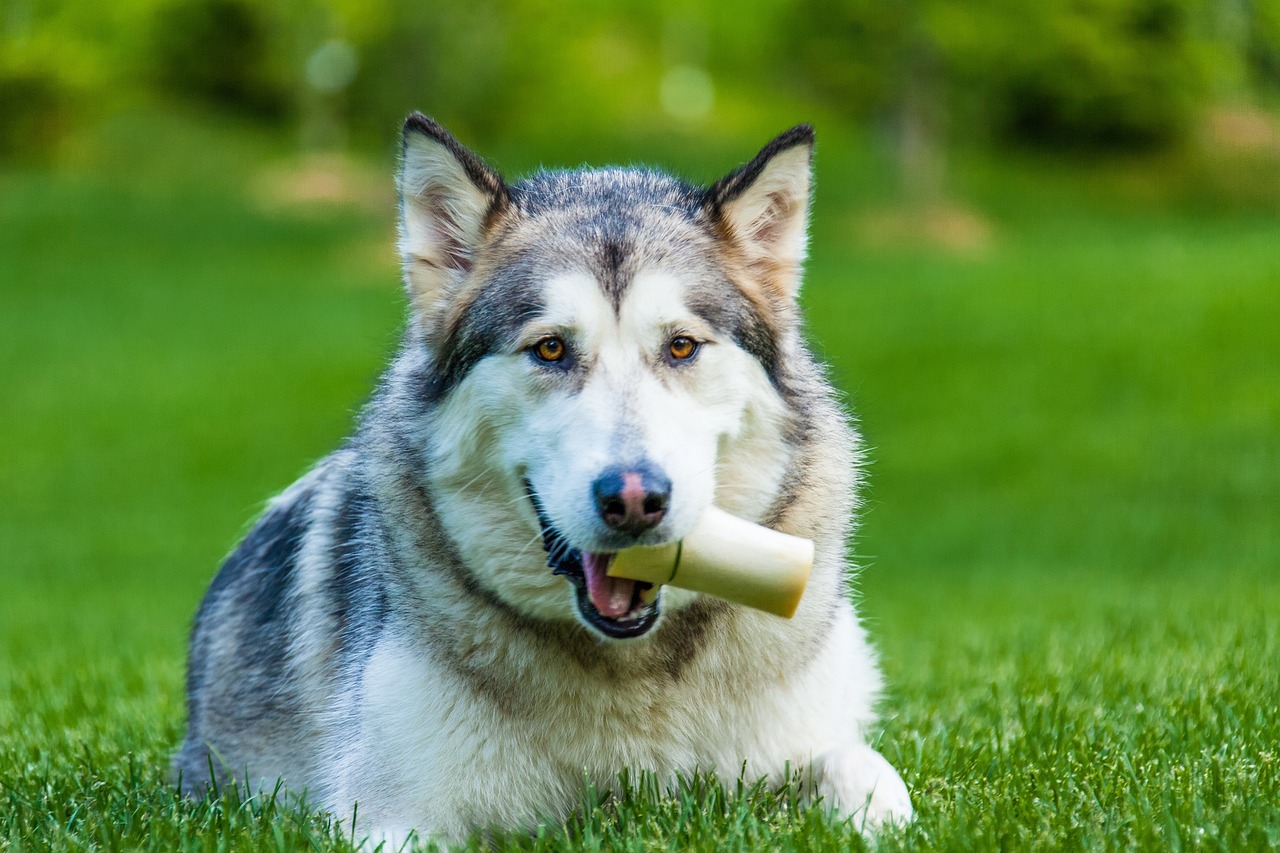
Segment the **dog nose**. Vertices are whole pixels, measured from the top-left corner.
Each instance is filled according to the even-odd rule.
[[[609,528],[638,536],[659,524],[665,514],[670,499],[671,481],[661,472],[646,463],[631,467],[608,469],[593,482],[592,491],[599,516]]]

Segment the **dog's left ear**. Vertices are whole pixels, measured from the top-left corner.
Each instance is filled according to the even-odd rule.
[[[413,303],[423,321],[428,320],[469,273],[484,242],[487,228],[510,203],[509,191],[501,176],[435,121],[417,112],[407,118],[403,128],[401,165],[397,185],[402,206],[399,244],[405,279]]]
[[[801,265],[807,252],[807,225],[814,137],[813,127],[803,123],[779,135],[761,150],[752,161],[730,173],[707,190],[706,207],[743,253],[748,267],[763,285],[776,291],[778,296],[793,298],[799,290]]]

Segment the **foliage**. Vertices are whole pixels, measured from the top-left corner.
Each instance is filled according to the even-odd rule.
[[[286,52],[272,42],[277,29],[262,6],[242,0],[185,0],[158,9],[151,36],[157,83],[166,90],[221,107],[243,110],[266,117],[278,116],[290,99],[290,81],[277,67],[278,56]]]
[[[974,80],[975,88],[989,93],[995,130],[1011,138],[1044,144],[1076,143],[1118,145],[1167,141],[1185,131],[1208,93],[1211,70],[1201,54],[1205,35],[1196,30],[1194,0],[1058,0],[1022,6],[1026,20],[1010,27],[989,16],[986,27],[961,27],[958,14],[943,19],[950,27],[938,26],[940,44],[950,43],[960,78]],[[988,38],[985,31],[1000,33],[1004,38]]]
[[[1003,0],[819,0],[813,3],[753,0],[730,7],[704,0],[686,4],[622,2],[604,13],[575,1],[549,5],[522,0],[426,3],[338,0],[134,0],[100,5],[78,0],[9,0],[0,19],[0,107],[9,121],[6,148],[40,149],[85,107],[99,112],[156,92],[280,126],[297,122],[311,142],[377,144],[412,107],[429,110],[478,139],[621,138],[777,125],[776,115],[833,115],[857,122],[889,115],[936,138],[1106,147],[1163,144],[1179,138],[1203,106],[1215,99],[1261,97],[1280,88],[1280,0],[1050,0],[1029,4]],[[317,87],[305,70],[324,46],[338,43],[355,58],[355,77],[332,92]],[[702,80],[698,101],[682,105],[680,80]],[[345,132],[314,137],[306,131],[317,124],[337,124]]]
[[[1253,0],[1246,11],[1234,20],[1243,32],[1242,39],[1252,80],[1258,88],[1268,90],[1272,96],[1280,92],[1280,0]]]
[[[4,121],[0,123],[0,160],[7,155],[26,155],[47,148],[60,138],[68,118],[63,95],[50,75],[24,70],[19,72],[0,75],[0,115],[4,115]]]
[[[853,111],[914,109],[923,97],[932,109],[948,113],[955,133],[1048,145],[1125,145],[1168,141],[1184,131],[1210,91],[1213,35],[1202,22],[1205,4],[1199,0],[1051,0],[1030,4],[985,0],[958,4],[944,0],[918,0],[906,4],[889,0],[832,0],[808,7],[803,32],[814,49],[809,71],[818,85]]]

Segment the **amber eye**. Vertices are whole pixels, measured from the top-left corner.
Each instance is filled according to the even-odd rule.
[[[563,340],[559,337],[549,336],[538,341],[534,347],[534,354],[541,360],[547,362],[557,362],[564,358],[567,349]]]
[[[685,336],[677,336],[669,343],[669,352],[673,359],[680,360],[685,360],[693,356],[697,349],[697,344],[692,338]]]

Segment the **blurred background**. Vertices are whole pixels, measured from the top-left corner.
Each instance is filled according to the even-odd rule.
[[[393,169],[400,121],[413,108],[432,114],[512,178],[541,166],[657,163],[699,182],[717,178],[787,127],[806,120],[818,130],[814,246],[804,295],[811,336],[860,419],[870,450],[867,514],[856,550],[874,630],[900,683],[926,679],[938,638],[1108,609],[1121,613],[1275,595],[1280,480],[1280,0],[895,0],[688,2],[475,2],[395,3],[388,0],[0,0],[0,571],[0,654],[33,692],[41,685],[33,661],[112,648],[133,662],[114,676],[153,685],[133,693],[176,734],[183,632],[209,577],[264,501],[340,441],[393,347],[404,316],[393,252]]]
[[[8,158],[49,161],[70,136],[105,119],[143,108],[202,111],[292,139],[304,150],[385,152],[389,133],[409,109],[427,110],[482,147],[503,154],[514,144],[553,157],[654,155],[757,137],[800,115],[828,127],[871,132],[897,163],[903,192],[933,196],[946,188],[948,153],[953,146],[1071,151],[1086,154],[1167,150],[1206,134],[1235,150],[1274,147],[1274,125],[1259,111],[1280,94],[1280,8],[1274,0],[1047,0],[1030,8],[1007,0],[799,2],[756,0],[731,8],[708,2],[613,4],[608,14],[575,2],[394,3],[388,0],[134,0],[104,5],[71,0],[7,0],[0,15],[0,151]]]

